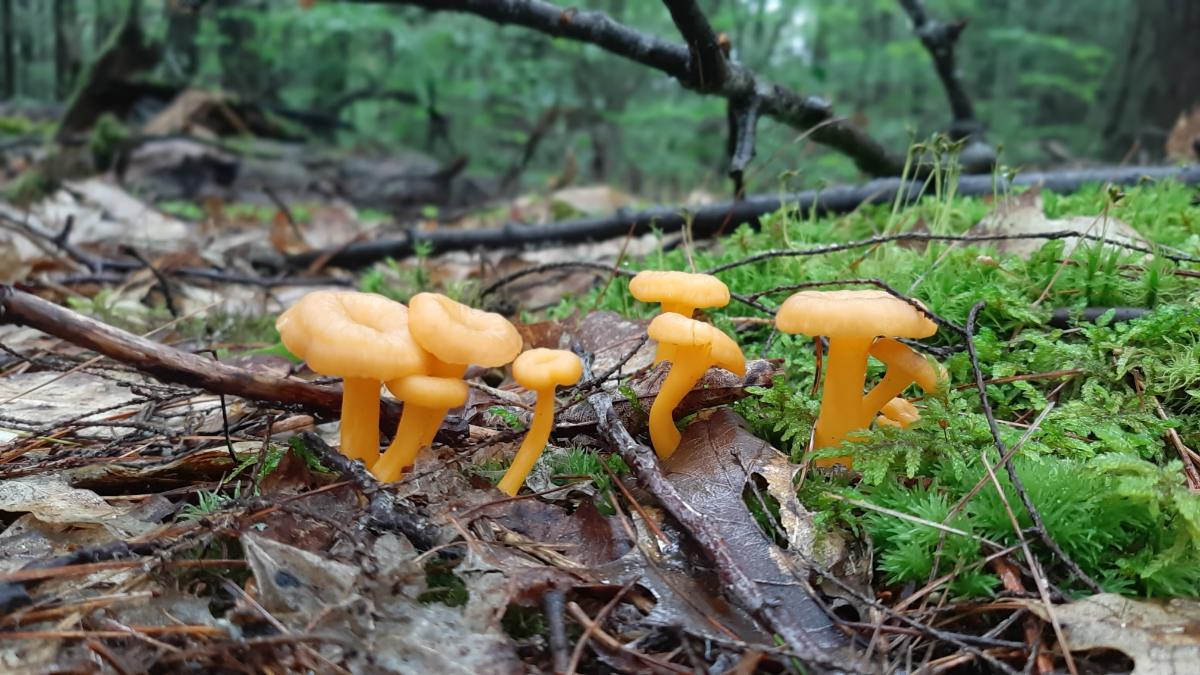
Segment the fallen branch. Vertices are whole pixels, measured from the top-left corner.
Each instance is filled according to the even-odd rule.
[[[718,75],[722,69],[709,46],[712,29],[693,3],[677,0],[667,2],[676,24],[688,40],[697,40],[695,56],[688,46],[670,42],[622,24],[601,12],[566,8],[541,0],[351,0],[363,4],[413,5],[432,11],[452,11],[476,15],[502,25],[515,24],[555,37],[591,44],[616,55],[665,73],[679,81],[685,88],[729,99],[761,98],[762,113],[799,130],[809,131],[812,140],[835,149],[850,157],[861,170],[870,175],[901,175],[905,157],[891,153],[879,142],[846,120],[835,116],[830,103],[816,96],[806,96],[781,85],[765,81],[747,67],[726,60],[720,52],[724,75]]]
[[[786,606],[770,597],[757,582],[740,568],[727,540],[717,531],[708,515],[694,509],[665,477],[652,450],[632,437],[615,411],[610,394],[601,390],[587,398],[595,411],[599,431],[632,470],[642,487],[651,493],[707,554],[713,563],[722,586],[738,604],[772,633],[804,664],[821,672],[870,672],[865,664],[859,664],[853,655],[844,651],[822,648],[806,633]]]
[[[435,252],[482,249],[489,250],[586,242],[628,236],[641,236],[656,229],[668,233],[680,230],[691,220],[691,234],[704,238],[746,223],[756,225],[760,217],[786,208],[796,213],[825,215],[852,211],[864,204],[892,203],[899,193],[901,203],[914,203],[924,194],[925,180],[881,179],[857,186],[843,186],[783,195],[756,195],[737,201],[707,205],[687,214],[677,207],[660,206],[636,212],[621,212],[608,216],[540,225],[508,223],[494,229],[477,230],[444,228],[428,231],[412,228],[402,232],[400,238],[353,243],[335,250],[325,249],[294,255],[283,260],[288,269],[305,269],[317,258],[328,257],[328,265],[345,268],[360,268],[390,257],[399,259],[412,255],[418,244]],[[1121,167],[1022,174],[1011,180],[989,175],[960,177],[955,194],[962,196],[1000,195],[1014,188],[1036,186],[1058,193],[1073,193],[1088,184],[1099,183],[1130,185],[1146,180],[1175,180],[1188,185],[1200,185],[1200,164],[1183,167]],[[277,258],[259,260],[255,263],[270,267],[280,264]]]
[[[954,47],[959,37],[967,25],[966,19],[951,23],[945,23],[929,16],[922,0],[898,0],[912,21],[914,30],[931,57],[948,99],[953,117],[950,133],[952,138],[958,139],[982,134],[983,126],[976,117],[973,106],[955,68]]]
[[[200,388],[213,393],[237,396],[251,400],[292,405],[335,419],[340,415],[342,392],[340,386],[316,385],[293,379],[276,377],[223,364],[201,356],[169,347],[116,328],[6,285],[0,285],[0,324],[21,325],[36,329],[129,365],[164,382]],[[400,405],[385,399],[381,403],[380,427],[390,432],[398,425]]]

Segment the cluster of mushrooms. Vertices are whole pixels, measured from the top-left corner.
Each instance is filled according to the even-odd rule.
[[[537,394],[533,417],[525,439],[497,488],[515,496],[544,449],[552,429],[556,387],[577,384],[583,371],[579,357],[570,351],[539,348],[522,352],[523,340],[514,326],[500,315],[475,309],[436,293],[418,293],[407,306],[376,294],[341,291],[317,291],[307,295],[278,317],[277,328],[286,347],[319,374],[344,378],[339,450],[349,458],[362,461],[380,481],[397,481],[422,448],[430,445],[449,410],[465,405],[468,389],[464,377],[469,366],[498,367],[511,363],[513,380]],[[818,449],[837,446],[871,424],[906,427],[920,419],[915,406],[899,395],[913,383],[926,393],[936,393],[944,383],[945,371],[895,338],[928,338],[937,328],[921,307],[878,290],[802,291],[785,300],[774,320],[779,331],[829,338],[821,406],[812,444]],[[660,459],[674,454],[681,437],[673,419],[676,408],[711,366],[744,376],[746,360],[736,341],[710,324],[693,318],[696,309],[724,307],[731,300],[727,286],[715,276],[671,271],[644,271],[631,280],[630,293],[640,301],[661,304],[661,313],[651,321],[646,332],[657,344],[655,362],[668,361],[671,366],[652,405],[649,420],[651,442]],[[405,405],[391,445],[379,453],[379,404],[381,384]],[[863,394],[869,355],[887,365],[886,373],[872,389]],[[848,457],[818,459],[817,466],[851,465]]]

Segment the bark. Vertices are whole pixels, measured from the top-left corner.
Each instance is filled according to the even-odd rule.
[[[819,97],[803,95],[784,86],[767,81],[741,64],[726,62],[726,75],[717,87],[699,72],[688,46],[666,41],[617,22],[602,12],[578,10],[559,6],[542,0],[352,0],[368,4],[414,5],[432,11],[451,11],[473,14],[502,25],[515,24],[552,36],[595,45],[609,52],[667,74],[689,89],[729,99],[759,99],[761,113],[800,130],[808,131],[811,139],[835,149],[850,157],[864,173],[880,176],[901,174],[905,158],[890,152],[860,128],[835,115],[830,104]],[[688,32],[697,26],[688,23]]]
[[[542,225],[509,223],[495,229],[473,230],[446,228],[429,231],[414,229],[404,232],[402,238],[355,243],[335,250],[320,250],[289,257],[285,266],[303,270],[319,258],[328,257],[327,265],[349,268],[363,267],[388,257],[401,258],[412,254],[417,243],[430,246],[435,251],[517,248],[524,246],[593,241],[624,236],[628,233],[639,236],[655,229],[668,233],[680,230],[685,224],[685,215],[691,216],[691,230],[694,236],[705,237],[729,231],[744,223],[757,224],[760,217],[786,207],[802,213],[828,214],[850,212],[865,203],[892,203],[898,191],[903,191],[905,203],[914,201],[922,194],[924,180],[904,182],[894,178],[877,180],[863,185],[837,187],[788,195],[754,195],[739,201],[712,204],[686,214],[678,207],[664,206],[636,212]],[[1090,183],[1136,184],[1144,179],[1175,180],[1191,185],[1200,184],[1200,166],[1184,167],[1129,167],[1023,174],[1010,181],[989,175],[965,176],[959,180],[956,195],[981,197],[1018,186],[1038,186],[1059,193],[1073,192]],[[259,260],[260,264],[272,266],[277,261]]]

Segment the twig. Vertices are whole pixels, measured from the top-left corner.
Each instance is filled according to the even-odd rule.
[[[612,215],[540,225],[510,222],[492,229],[439,228],[428,232],[413,227],[394,239],[352,243],[343,247],[306,252],[287,257],[284,264],[291,269],[305,269],[315,260],[328,257],[328,264],[345,268],[363,267],[388,257],[400,259],[412,255],[418,244],[439,252],[455,250],[500,249],[593,241],[624,236],[631,230],[636,237],[653,231],[676,232],[683,228],[690,217],[693,235],[703,238],[745,223],[757,224],[761,216],[785,209],[799,213],[821,215],[853,211],[865,203],[914,203],[924,194],[924,179],[880,179],[863,185],[833,187],[782,195],[768,194],[695,208],[686,218],[677,206],[661,206],[631,213],[622,211]],[[1029,186],[1061,193],[1075,192],[1089,183],[1136,184],[1144,180],[1175,180],[1188,185],[1200,184],[1200,167],[1125,167],[1022,174],[1013,179],[987,176],[961,176],[955,193],[964,196],[979,196],[1010,191],[1015,187]],[[903,234],[891,239],[869,242],[865,245],[887,241],[922,240],[922,236]],[[256,260],[256,264],[270,268],[278,265],[278,258],[273,256]],[[1171,258],[1195,263],[1196,257]],[[923,241],[939,240],[930,235],[925,235]]]
[[[878,141],[844,119],[828,123],[835,118],[831,105],[819,97],[803,95],[787,87],[766,81],[743,65],[727,62],[719,48],[714,52],[708,45],[717,41],[699,10],[687,10],[695,3],[678,0],[667,2],[676,24],[688,38],[697,40],[695,52],[686,45],[668,42],[618,22],[602,12],[569,9],[541,0],[353,0],[374,4],[414,5],[432,11],[452,11],[473,14],[500,24],[515,24],[552,36],[595,45],[605,50],[671,76],[683,86],[701,93],[727,98],[739,98],[757,94],[762,97],[762,113],[800,130],[813,129],[812,139],[835,149],[851,158],[861,170],[870,175],[900,175],[905,158],[889,152]],[[720,76],[721,66],[716,63],[724,63],[725,76]],[[694,54],[702,67],[694,66]]]
[[[379,528],[402,533],[419,550],[428,550],[434,546],[435,529],[426,516],[407,503],[410,512],[397,511],[393,495],[385,489],[360,461],[350,459],[333,449],[314,432],[303,432],[298,436],[308,449],[316,453],[323,464],[339,474],[342,479],[354,483],[368,500],[370,517]]]
[[[564,615],[565,607],[565,592],[559,589],[549,589],[543,595],[543,609],[549,628],[549,645],[553,661],[554,673],[561,673],[567,672],[570,656],[567,652],[568,645]]]
[[[982,125],[976,118],[973,106],[955,68],[954,47],[959,37],[968,24],[965,19],[952,23],[945,23],[930,17],[922,0],[898,0],[912,21],[914,30],[931,57],[948,99],[953,117],[951,136],[956,139],[982,133]]]
[[[1104,590],[1068,556],[1048,533],[1040,514],[1025,489],[1012,462],[1006,462],[1005,467],[1008,475],[1027,512],[1040,539],[1067,567],[1078,579],[1094,593],[1100,593]],[[968,315],[966,324],[967,348],[983,413],[987,422],[995,445],[1001,458],[1007,456],[1007,448],[1000,434],[989,400],[973,339],[975,321],[979,312],[987,303],[980,301],[973,306]],[[991,464],[984,462],[986,468],[991,471]]]
[[[652,450],[634,439],[625,428],[614,410],[611,397],[607,392],[600,391],[587,398],[597,414],[599,431],[617,451],[645,489],[652,493],[679,524],[688,532],[713,562],[722,585],[738,604],[773,633],[806,664],[831,672],[869,672],[849,654],[821,647],[798,623],[787,607],[767,597],[756,582],[740,568],[728,541],[718,533],[707,514],[696,511],[663,475]]]
[[[150,271],[155,278],[164,298],[164,302],[168,311],[173,318],[177,318],[179,314],[169,282],[161,270],[147,259],[135,248],[129,245],[122,245],[121,250],[135,259],[143,266]]]
[[[320,386],[288,378],[281,378],[233,367],[154,342],[108,325],[6,285],[0,285],[0,323],[24,325],[92,350],[133,367],[164,382],[201,388],[213,393],[232,395],[256,401],[295,405],[334,418],[340,414],[341,388],[333,386]],[[385,400],[381,402],[381,428],[390,431],[399,423],[399,405]]]
[[[730,99],[728,106],[728,115],[729,129],[728,152],[730,160],[728,174],[734,182],[734,200],[745,197],[744,173],[746,168],[756,154],[756,130],[759,117],[760,101],[756,95],[743,99]]]
[[[688,47],[691,73],[689,79],[693,82],[696,89],[703,92],[719,90],[725,83],[729,74],[725,54],[718,37],[703,12],[694,0],[663,0],[663,4],[667,7],[676,26]]]

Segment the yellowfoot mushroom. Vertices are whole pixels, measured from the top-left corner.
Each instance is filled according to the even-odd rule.
[[[285,346],[295,355],[305,360],[313,371],[328,376],[344,377],[340,434],[340,452],[352,459],[361,459],[369,467],[379,455],[379,400],[381,381],[410,375],[424,370],[424,355],[408,332],[408,313],[405,306],[380,295],[345,291],[316,291],[306,295],[278,317],[276,325]]]
[[[648,328],[648,335],[660,345],[671,347],[671,367],[650,409],[649,424],[652,443],[660,460],[671,456],[677,448],[681,435],[675,425],[673,411],[710,366],[718,366],[743,377],[745,373],[745,358],[738,345],[728,336],[711,325],[674,313],[663,313],[652,320]]]
[[[892,399],[880,409],[881,414],[876,417],[875,421],[878,426],[892,426],[902,428],[906,428],[920,420],[919,412],[913,404],[905,399],[897,397]]]
[[[863,403],[865,410],[871,413],[878,411],[899,395],[911,384],[916,384],[926,393],[936,393],[945,377],[945,371],[940,365],[917,353],[902,343],[890,338],[879,338],[870,347],[869,354],[885,364],[887,368],[880,382],[868,392]]]
[[[676,271],[659,271],[650,270],[640,272],[630,281],[629,288],[631,294],[639,301],[650,303],[661,303],[661,312],[674,313],[690,319],[697,308],[725,307],[730,301],[730,293],[726,284],[716,277],[711,275]],[[659,342],[654,363],[671,359],[669,345]]]
[[[464,381],[457,379],[419,375],[414,375],[387,382],[388,389],[398,399],[405,403],[398,428],[389,449],[372,467],[373,474],[381,481],[395,481],[402,473],[404,467],[411,465],[420,449],[427,443],[422,443],[431,424],[435,433],[446,410],[463,405],[468,397],[468,387]]]
[[[838,446],[852,430],[868,427],[875,410],[865,410],[863,393],[868,353],[876,337],[885,336],[916,338],[928,337],[936,332],[937,326],[916,307],[883,291],[869,290],[838,290],[834,291],[801,291],[788,298],[777,313],[776,326],[782,332],[829,337],[829,346],[820,411],[816,426],[814,444],[817,449]],[[817,460],[816,466],[851,465],[849,457],[834,457]]]
[[[522,348],[522,340],[514,326],[500,315],[471,308],[440,294],[420,293],[410,298],[408,328],[416,342],[427,354],[428,367],[424,374],[430,378],[460,382],[470,363],[492,368],[509,363]],[[450,389],[444,389],[424,400],[432,401],[427,405],[415,400],[413,405],[406,403],[396,435],[383,456],[372,469],[377,478],[384,481],[397,480],[405,468],[414,461],[419,450],[430,444],[449,409],[463,403],[450,396],[443,397]],[[410,389],[402,382],[388,381],[389,389],[403,400],[404,395],[420,393],[414,388]],[[462,390],[465,401],[465,384]]]
[[[511,465],[497,486],[499,490],[510,496],[516,495],[525,479],[544,450],[553,425],[555,398],[554,394],[556,387],[576,384],[582,375],[582,361],[571,351],[538,348],[521,353],[512,364],[513,378],[524,387],[535,392],[537,397],[534,411],[529,430]]]

